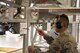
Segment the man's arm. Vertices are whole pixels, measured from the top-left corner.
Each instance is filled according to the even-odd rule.
[[[42,37],[46,40],[46,42],[49,44],[51,44],[54,39],[50,36],[46,34],[46,35]]]
[[[37,29],[37,30],[39,34],[39,35],[43,36],[43,37],[47,42],[48,44],[52,44],[51,43],[54,39],[50,36],[45,33],[44,30],[40,29]]]

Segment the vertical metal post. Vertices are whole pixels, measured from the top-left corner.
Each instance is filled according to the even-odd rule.
[[[30,15],[29,11],[30,13],[29,4],[29,0],[24,0],[25,11],[25,15],[27,27],[27,31],[25,36],[23,38],[23,53],[28,53],[28,41],[29,39],[28,37],[29,33],[28,35],[29,29],[29,22],[30,16],[28,15]]]
[[[31,27],[30,38],[31,42],[30,40],[31,44],[34,44],[32,43],[33,39],[32,41],[33,35],[33,30],[34,32],[33,25],[32,23]]]
[[[76,40],[78,43],[79,36],[77,32],[78,32],[78,26],[76,22],[76,17],[77,19],[78,15],[73,15],[73,21],[75,22],[75,26],[72,27],[76,27],[72,29],[75,29],[73,33],[74,34],[75,33]],[[75,6],[73,7],[79,8],[79,0],[75,1],[77,0],[74,0],[75,4]]]
[[[28,38],[27,40],[28,35],[27,34],[23,36],[23,53],[28,53],[28,48],[27,50],[28,42]]]
[[[29,36],[28,38],[29,33],[28,35],[29,31],[29,7],[25,7],[26,14],[25,12],[25,14],[27,27],[27,33],[26,34],[23,38],[23,53],[28,53],[28,44]]]
[[[79,24],[78,22],[77,33],[77,41],[79,44]],[[80,0],[77,0],[76,7],[79,8],[79,6]],[[79,18],[79,15],[76,16]]]
[[[77,0],[76,7],[79,8],[79,4],[80,0]]]
[[[23,53],[27,53],[26,49],[27,51],[28,39],[28,28],[27,31],[26,35],[23,36]],[[27,20],[26,14],[27,14],[25,11],[25,16]],[[26,8],[25,6],[25,10],[26,12]]]

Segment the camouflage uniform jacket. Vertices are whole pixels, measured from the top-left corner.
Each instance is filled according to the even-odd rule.
[[[78,51],[77,51],[77,44],[76,41],[70,33],[65,32],[60,34],[58,37],[59,37],[53,40],[52,38],[50,40],[52,40],[52,41],[50,41],[51,42],[49,47],[49,50],[45,52],[41,52],[41,53],[78,53]],[[49,41],[49,40],[48,41]],[[37,52],[38,53],[38,52]]]

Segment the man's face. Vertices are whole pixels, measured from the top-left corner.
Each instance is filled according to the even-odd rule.
[[[56,17],[54,20],[54,27],[57,33],[58,32],[62,32],[67,28],[64,26],[67,26],[67,20],[64,18],[60,18],[62,28],[60,29],[56,27],[56,24],[58,20]]]

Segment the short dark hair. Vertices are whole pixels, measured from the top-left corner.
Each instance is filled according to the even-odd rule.
[[[60,18],[58,17],[63,18],[65,18],[67,21],[67,28],[69,24],[69,20],[67,15],[63,14],[62,15],[58,15],[54,18]]]

